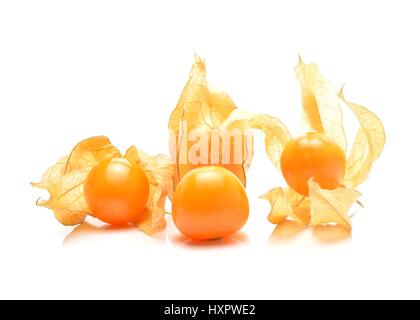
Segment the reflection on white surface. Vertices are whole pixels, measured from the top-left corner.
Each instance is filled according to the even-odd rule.
[[[165,239],[165,232],[158,233],[152,236],[146,235],[138,230],[137,228],[131,225],[115,226],[99,223],[96,221],[86,221],[76,227],[63,239],[63,246],[69,246],[86,245],[86,242],[92,242],[93,240],[97,240],[101,241],[114,239],[117,240],[121,239],[122,240],[131,241],[127,238],[136,238],[144,243],[148,243],[152,242],[159,243],[164,243]]]
[[[120,226],[112,226],[104,224],[99,224],[95,221],[85,222],[76,227],[63,239],[63,246],[80,245],[86,246],[86,242],[91,242],[92,240],[119,239],[136,237],[140,240],[140,244],[157,243],[171,245],[186,248],[219,248],[250,244],[250,240],[247,233],[243,231],[237,233],[229,237],[206,241],[195,241],[188,238],[181,234],[176,228],[171,217],[168,216],[166,230],[155,235],[146,235],[130,225]],[[327,225],[317,226],[312,228],[303,226],[296,222],[290,220],[286,220],[275,227],[268,240],[269,244],[273,245],[290,243],[300,238],[304,233],[312,235],[305,240],[308,243],[335,244],[346,241],[351,240],[351,232],[348,230],[338,225]]]
[[[294,221],[286,220],[285,221],[275,227],[268,241],[272,244],[278,243],[285,242],[295,239],[304,229],[300,224]]]
[[[310,243],[314,245],[318,243],[327,245],[330,244],[336,244],[351,240],[351,231],[348,230],[338,225],[325,225],[313,227],[305,227],[294,221],[286,220],[285,221],[277,225],[274,229],[269,239],[271,245],[291,243],[303,238],[306,238],[306,243]]]
[[[155,243],[173,245],[186,248],[217,248],[244,245],[248,243],[249,239],[246,233],[241,231],[229,237],[207,241],[196,241],[189,239],[181,234],[176,228],[171,217],[167,216],[167,229],[154,235],[147,235],[137,229],[133,225],[113,226],[101,223],[93,219],[91,219],[75,227],[63,240],[63,246],[81,246],[85,247],[89,244],[98,241],[106,241],[110,240],[119,241],[131,241],[127,238],[137,238],[139,244],[145,244]]]
[[[242,232],[238,232],[232,236],[224,238],[206,241],[195,241],[188,238],[180,234],[175,234],[169,238],[171,243],[177,246],[185,247],[206,248],[226,247],[228,246],[245,245],[249,243],[249,239],[246,233]]]
[[[277,225],[274,229],[269,239],[269,243],[273,245],[278,244],[285,244],[296,240],[304,235],[312,234],[306,239],[307,243],[336,244],[351,240],[351,231],[348,230],[338,225],[322,225],[314,227],[305,227],[294,221],[286,220],[285,221]]]
[[[321,242],[326,244],[333,243],[337,243],[345,241],[351,240],[351,232],[347,229],[346,229],[339,225],[321,225],[313,228],[313,232],[314,238]]]

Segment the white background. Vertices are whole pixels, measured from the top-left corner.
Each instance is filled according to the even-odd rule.
[[[1,138],[0,193],[0,298],[346,298],[420,298],[419,162],[419,59],[418,32],[420,28],[417,1],[173,1],[4,1],[0,2],[0,134]],[[251,218],[237,240],[205,246],[196,246],[179,240],[173,226],[156,238],[150,238],[133,229],[113,230],[85,226],[76,230],[61,226],[47,209],[35,207],[34,202],[42,193],[30,187],[29,182],[38,180],[45,169],[82,139],[104,133],[122,150],[133,144],[150,153],[167,152],[167,120],[187,79],[195,52],[207,60],[208,79],[211,84],[228,92],[240,108],[277,115],[296,134],[300,133],[300,88],[293,71],[299,52],[305,61],[318,63],[323,73],[338,86],[346,82],[346,98],[368,107],[379,115],[385,124],[388,138],[382,157],[375,164],[369,180],[362,186],[364,209],[352,208],[354,229],[351,237],[316,233],[310,229],[288,236],[280,229],[269,239],[275,227],[266,220],[269,206],[257,197],[274,186],[285,185],[282,178],[265,156],[262,136],[257,134],[255,159],[248,175],[248,193],[251,204]],[[345,125],[354,127],[351,116]]]

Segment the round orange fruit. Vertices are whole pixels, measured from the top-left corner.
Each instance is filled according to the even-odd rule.
[[[281,158],[281,167],[284,178],[290,187],[297,192],[306,196],[308,195],[308,179],[313,178],[323,189],[335,189],[341,186],[345,174],[346,164],[346,156],[344,151],[334,141],[323,134],[317,133],[309,133],[301,137],[292,140],[287,143],[283,151]]]
[[[247,196],[242,183],[235,174],[224,168],[217,166],[207,166],[194,169],[188,172],[179,183],[175,191],[173,202],[173,215],[174,223],[182,234],[194,240],[211,240],[231,236],[240,230],[245,224],[248,218],[249,212],[249,205]]]
[[[114,225],[121,225],[131,222],[140,218],[144,213],[149,194],[149,183],[146,175],[144,171],[138,164],[134,164],[123,158],[117,158],[109,160],[105,160],[91,170],[84,184],[84,194],[89,209],[93,216],[107,223]]]

